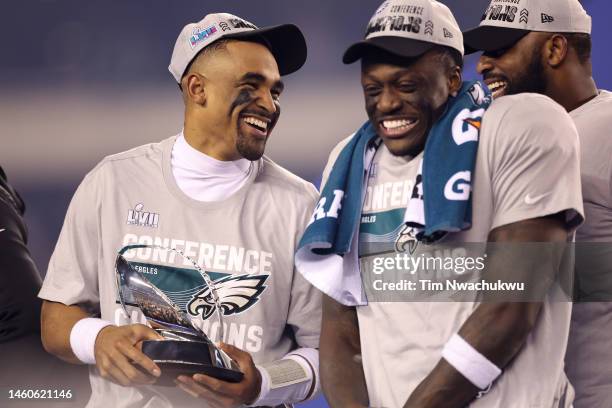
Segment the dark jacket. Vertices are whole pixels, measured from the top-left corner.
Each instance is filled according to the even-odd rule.
[[[27,230],[22,217],[25,210],[24,202],[14,189],[8,183],[5,173],[0,166],[0,343],[10,340],[38,331],[40,327],[40,315],[41,301],[36,297],[41,285],[41,278],[27,248]]]

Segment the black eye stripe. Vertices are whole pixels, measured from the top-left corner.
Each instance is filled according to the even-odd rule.
[[[232,114],[235,109],[240,106],[249,104],[254,100],[253,96],[249,90],[245,89],[241,89],[236,97],[232,103],[231,102],[230,108],[228,114],[231,117]]]

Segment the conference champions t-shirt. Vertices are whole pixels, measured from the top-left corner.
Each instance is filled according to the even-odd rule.
[[[293,258],[295,248],[308,221],[318,195],[314,186],[282,168],[265,157],[253,163],[254,169],[243,187],[227,199],[215,202],[195,201],[184,194],[176,184],[172,174],[170,156],[175,136],[158,143],[146,145],[106,158],[86,176],[72,199],[39,296],[44,299],[69,305],[77,304],[117,325],[145,322],[139,309],[129,306],[127,316],[119,302],[114,266],[117,253],[126,245],[150,244],[179,249],[199,264],[215,280],[248,277],[259,285],[248,300],[231,306],[224,316],[225,341],[250,353],[256,363],[275,361],[297,347],[319,348],[321,294],[294,271]],[[88,406],[131,407],[153,407],[168,406],[178,398],[193,398],[175,387],[121,387],[102,378],[94,366],[90,366],[92,397]],[[164,283],[163,291],[176,300],[176,287],[180,286],[185,308],[203,291],[201,278],[190,282],[175,279],[171,269],[156,267],[161,253],[149,247],[130,251],[130,261],[139,263],[141,272],[152,274],[151,278]],[[215,341],[219,333],[216,312],[207,317],[196,316],[196,323]]]
[[[501,97],[493,103],[483,118],[476,164],[472,180],[472,226],[469,230],[448,235],[443,243],[485,243],[490,231],[501,226],[524,220],[565,212],[571,229],[581,222],[583,210],[580,191],[579,144],[575,128],[567,113],[549,98],[534,94]],[[401,407],[416,387],[431,371],[440,359],[443,347],[452,335],[457,332],[478,305],[474,302],[374,302],[357,308],[363,366],[370,403],[374,407]],[[563,357],[565,352],[572,304],[568,302],[550,301],[547,296],[534,329],[529,335],[524,346],[513,361],[509,364],[487,394],[471,403],[470,407],[485,408],[570,407],[572,391],[563,371]],[[376,256],[377,244],[395,242],[417,173],[421,154],[413,159],[392,156],[382,144],[377,151],[370,169],[359,231],[360,264],[365,258]],[[332,152],[325,174],[329,172],[345,141]],[[373,276],[365,276],[362,267],[362,281],[371,282]],[[525,199],[529,196],[539,198],[535,203]]]

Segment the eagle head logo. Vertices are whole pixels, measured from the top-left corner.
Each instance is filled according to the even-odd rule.
[[[223,315],[231,315],[241,313],[259,301],[260,295],[268,287],[264,284],[270,275],[262,275],[244,274],[242,275],[231,275],[214,282],[220,305]],[[216,307],[211,289],[206,287],[199,292],[194,294],[186,307],[188,313],[193,316],[199,316],[204,320],[208,319],[214,312]]]
[[[475,82],[468,92],[472,99],[474,103],[480,105],[484,103],[490,103],[490,97],[479,82]]]
[[[399,233],[395,243],[395,250],[400,253],[405,252],[408,250],[411,255],[414,253],[418,245],[418,241],[415,235],[415,229],[407,225],[404,225],[402,230]]]

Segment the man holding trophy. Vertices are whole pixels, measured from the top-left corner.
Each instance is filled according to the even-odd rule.
[[[181,406],[188,394],[205,401],[189,400],[195,406],[274,406],[307,400],[318,393],[318,349],[321,295],[293,269],[293,254],[317,199],[316,188],[263,157],[266,142],[280,115],[279,97],[284,87],[280,77],[297,71],[306,60],[306,43],[298,27],[288,24],[260,29],[237,16],[219,12],[184,27],[176,41],[169,69],[181,89],[185,106],[184,130],[177,136],[107,157],[86,176],[73,197],[39,297],[43,298],[42,337],[46,350],[68,362],[90,364],[91,397],[88,406]],[[282,207],[274,200],[283,195]]]

